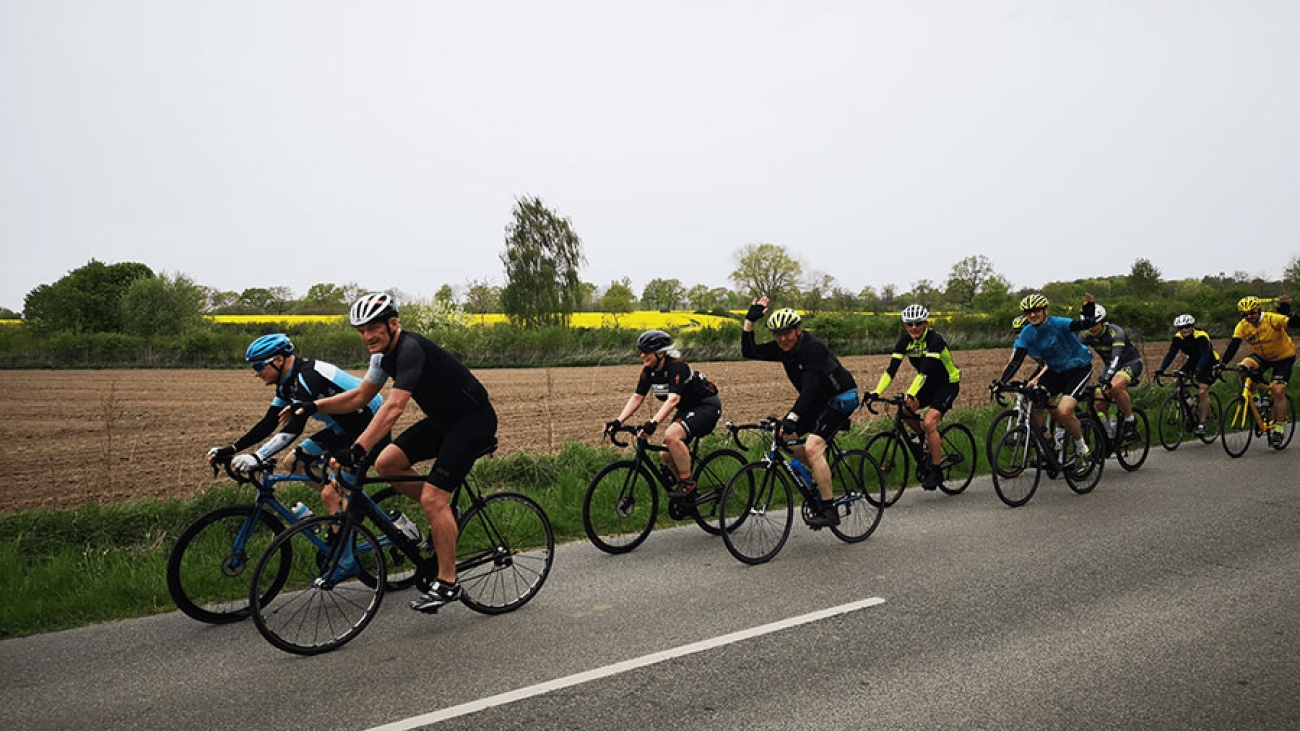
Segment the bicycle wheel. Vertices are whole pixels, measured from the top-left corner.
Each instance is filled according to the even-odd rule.
[[[390,515],[398,511],[413,521],[420,531],[420,554],[425,559],[431,559],[434,554],[425,514],[421,505],[394,488],[390,486],[377,491],[371,498],[379,507]],[[396,591],[408,588],[416,583],[418,566],[403,552],[376,526],[368,522],[367,526],[375,535],[379,536],[380,544],[385,549],[387,570],[387,590]]]
[[[1222,408],[1221,401],[1217,393],[1211,392],[1208,395],[1208,405],[1207,414],[1205,422],[1205,432],[1200,438],[1203,443],[1209,444],[1214,442],[1219,436],[1221,428],[1222,412]]]
[[[1188,419],[1186,412],[1186,407],[1176,391],[1163,401],[1158,409],[1157,426],[1158,437],[1162,446],[1168,451],[1176,450],[1180,445],[1185,433]]]
[[[727,549],[737,560],[750,565],[768,561],[780,551],[789,536],[797,507],[793,505],[791,482],[777,465],[764,462],[752,462],[742,468],[724,489],[719,506],[720,529]]]
[[[354,546],[377,545],[377,538],[366,526],[355,525],[344,533],[345,516],[331,515],[307,520],[288,528],[273,541],[253,573],[250,603],[253,620],[260,634],[277,648],[294,654],[315,655],[341,647],[359,634],[378,612],[386,587],[386,564],[384,551],[357,551]],[[362,581],[359,574],[346,572],[340,562],[343,552],[332,549],[323,566],[317,560],[316,531],[332,532],[338,537],[334,543],[351,542],[356,570],[373,578],[370,582]],[[286,546],[293,546],[287,580],[280,591],[268,591],[279,563],[274,555]]]
[[[1144,462],[1148,455],[1151,442],[1149,423],[1144,410],[1139,407],[1133,407],[1133,413],[1137,438],[1128,437],[1120,439],[1115,451],[1117,460],[1123,469],[1130,472],[1139,468]]]
[[[1255,417],[1247,400],[1241,396],[1237,396],[1227,406],[1222,417],[1220,433],[1223,446],[1228,455],[1233,458],[1239,458],[1246,452],[1254,435],[1256,427]]]
[[[263,510],[255,516],[255,505],[232,505],[217,509],[202,516],[184,530],[169,554],[166,569],[166,583],[170,596],[178,608],[189,617],[209,624],[222,624],[241,620],[249,616],[249,583],[253,562],[262,556],[284,526],[272,512]],[[274,556],[275,567],[269,571],[274,578],[268,588],[277,592],[284,582],[290,562],[289,545]],[[247,535],[240,542],[240,536],[247,527]]]
[[[653,477],[635,461],[626,460],[613,463],[602,469],[592,480],[585,495],[582,508],[583,526],[588,537],[596,547],[608,553],[617,554],[629,552],[641,544],[651,532],[657,515],[658,493]]]
[[[693,515],[697,524],[704,530],[713,535],[720,535],[718,523],[718,504],[723,489],[747,462],[744,456],[732,449],[720,449],[705,456],[697,463],[694,473],[697,484]]]
[[[474,611],[486,614],[500,614],[518,609],[534,597],[548,577],[554,558],[554,536],[548,516],[536,502],[521,494],[503,492],[488,496],[465,513],[460,522],[457,549],[458,582],[462,588],[462,603]]]
[[[985,445],[987,458],[991,466],[994,462],[994,450],[997,444],[1005,434],[1011,431],[1018,424],[1018,410],[1008,409],[999,412],[991,420],[986,434]]]
[[[995,491],[1000,500],[1010,507],[1022,507],[1034,495],[1042,476],[1042,463],[1037,444],[1032,438],[1027,426],[1019,425],[1003,435],[994,449],[991,472]]]
[[[954,423],[943,427],[940,431],[942,449],[940,467],[944,479],[939,489],[950,496],[963,492],[973,479],[977,467],[978,455],[973,434],[969,428],[962,424]]]
[[[884,481],[884,506],[894,505],[901,496],[906,486],[911,467],[911,458],[910,451],[895,431],[877,433],[866,442],[865,449],[879,468]]]
[[[1106,437],[1100,425],[1091,417],[1080,417],[1081,435],[1089,451],[1087,457],[1075,462],[1076,450],[1073,439],[1066,439],[1063,455],[1064,465],[1072,465],[1063,470],[1068,485],[1076,494],[1086,494],[1094,489],[1101,477],[1106,461]]]
[[[862,541],[871,535],[878,526],[884,511],[884,477],[880,470],[865,450],[855,449],[840,452],[830,468],[832,473],[832,487],[834,502],[840,516],[839,526],[830,526],[831,532],[844,542],[853,543]]]
[[[1296,408],[1294,399],[1288,395],[1287,400],[1287,405],[1288,421],[1284,428],[1284,438],[1282,444],[1277,449],[1285,449],[1290,443],[1294,435],[1296,427]]]

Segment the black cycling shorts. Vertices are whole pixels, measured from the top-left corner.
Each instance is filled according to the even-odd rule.
[[[494,410],[489,407],[474,410],[447,424],[438,424],[428,417],[412,425],[392,442],[400,448],[412,464],[430,459],[435,461],[426,481],[447,492],[453,491],[467,476],[481,452],[496,442],[497,417]]]

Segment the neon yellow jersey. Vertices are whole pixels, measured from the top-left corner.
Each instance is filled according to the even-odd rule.
[[[1253,325],[1242,319],[1236,326],[1233,337],[1244,341],[1251,346],[1253,354],[1270,361],[1279,360],[1294,356],[1296,352],[1295,344],[1287,332],[1288,316],[1274,312],[1262,312],[1258,325]]]

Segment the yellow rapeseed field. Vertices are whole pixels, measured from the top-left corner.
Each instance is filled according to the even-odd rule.
[[[677,331],[716,327],[726,322],[736,322],[724,317],[683,312],[635,311],[617,314],[593,312],[575,313],[571,319],[571,327],[595,329],[603,328],[650,329],[669,329]],[[264,324],[283,323],[288,325],[311,323],[332,323],[344,321],[343,315],[213,315],[206,318],[217,324]],[[465,315],[464,320],[467,325],[478,326],[501,324],[507,322],[506,315],[499,313]]]

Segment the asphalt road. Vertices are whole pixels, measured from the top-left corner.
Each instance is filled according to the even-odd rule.
[[[1254,444],[1242,460],[1229,460],[1219,445],[1188,444],[1170,455],[1157,447],[1139,473],[1123,473],[1112,460],[1096,492],[1078,497],[1059,480],[1049,482],[1020,510],[1003,507],[984,478],[958,497],[910,489],[867,542],[850,546],[800,527],[774,562],[754,568],[734,562],[719,541],[692,527],[657,533],[627,556],[605,556],[584,542],[560,547],[553,574],[537,600],[514,614],[487,618],[458,606],[430,618],[405,609],[409,591],[387,596],[381,614],[359,638],[336,652],[310,659],[281,653],[262,640],[251,623],[209,628],[177,613],[1,642],[0,729],[361,729],[392,723],[398,729],[439,710],[531,687],[533,695],[442,721],[438,729],[764,729],[821,728],[1157,729],[1300,728],[1300,444],[1278,454]],[[874,597],[884,601],[740,640],[727,635]],[[735,640],[654,662],[656,654],[718,638]],[[567,677],[571,684],[544,692],[534,686]]]

